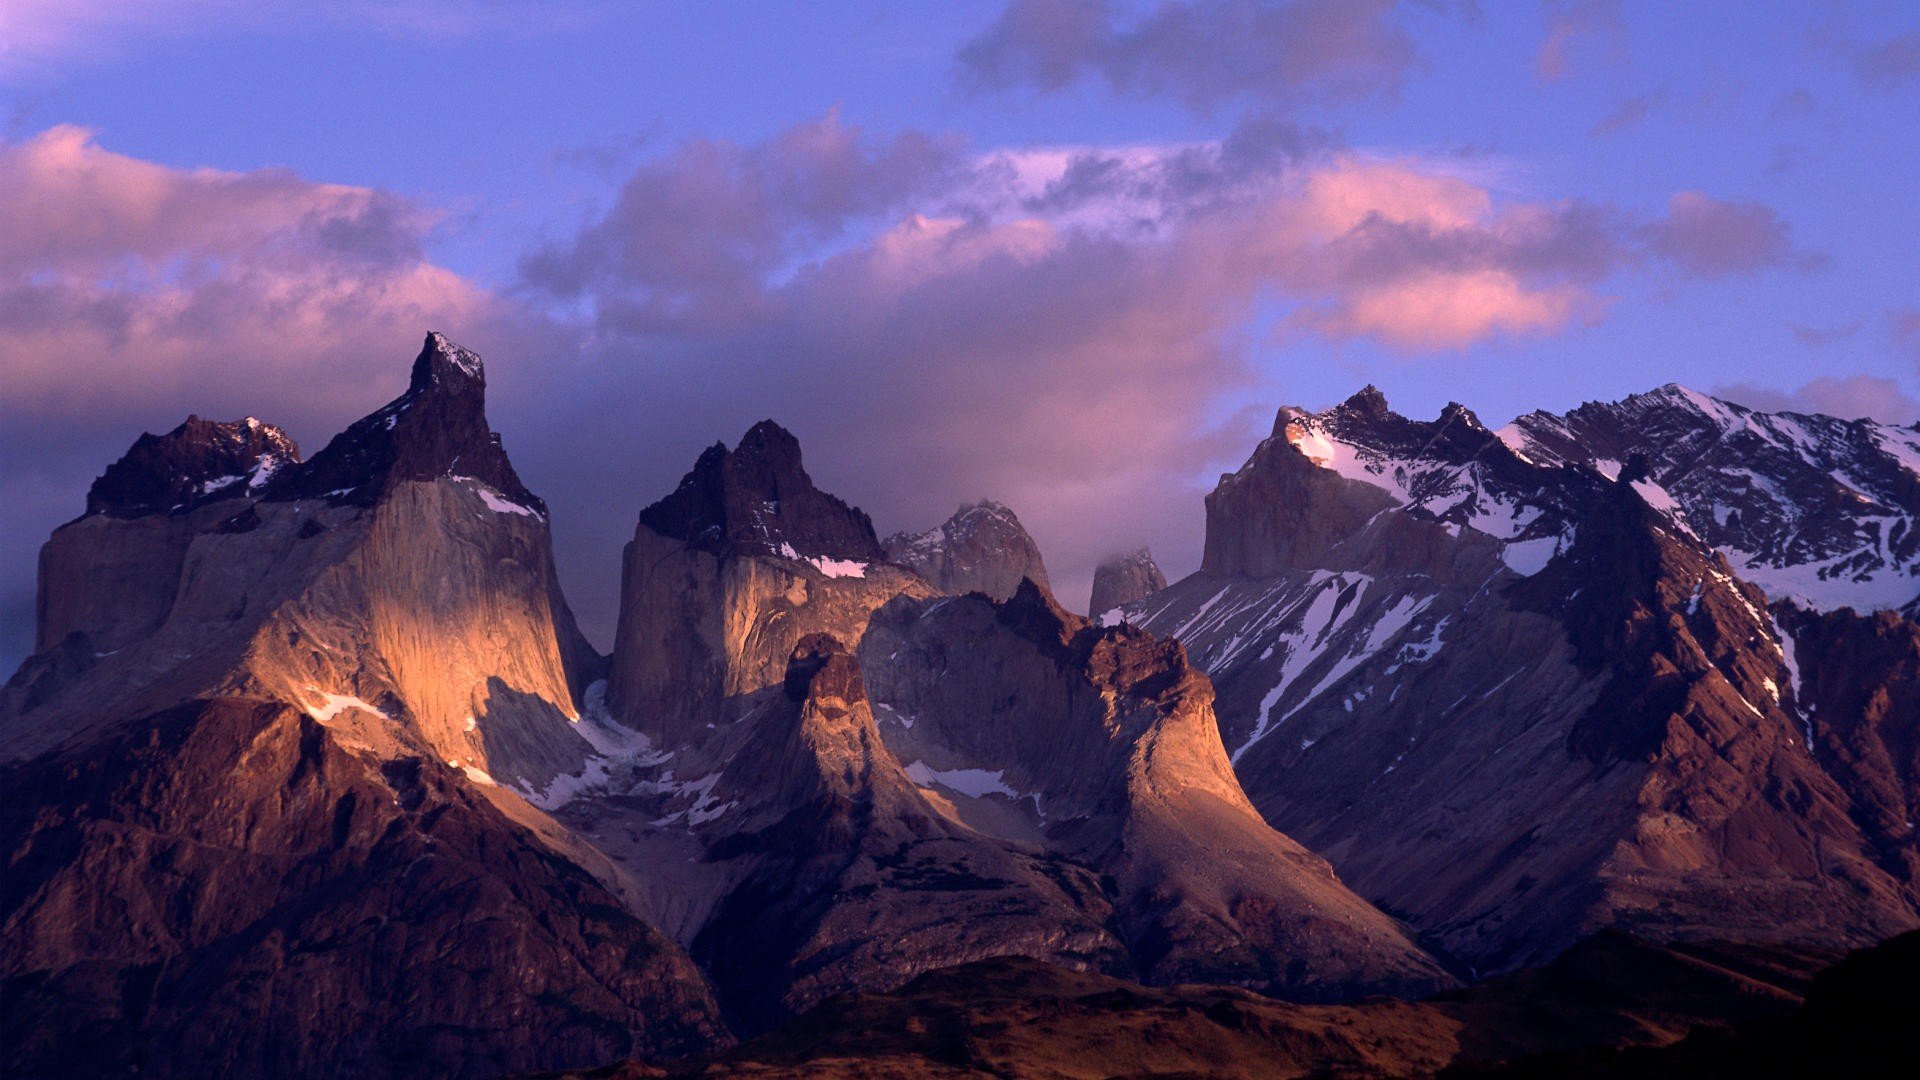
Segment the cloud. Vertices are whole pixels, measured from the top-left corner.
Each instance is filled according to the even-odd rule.
[[[404,39],[464,37],[477,34],[547,32],[577,28],[604,19],[618,7],[603,0],[332,0],[326,3],[303,3],[292,0],[5,0],[0,3],[0,81],[42,77],[73,61],[109,56],[165,38],[193,38],[240,30],[255,32],[331,24],[371,30]]]
[[[1118,94],[1134,98],[1167,97],[1204,112],[1232,100],[1286,105],[1305,100],[1351,100],[1394,94],[1422,61],[1391,0],[1167,0],[1133,23],[1123,26],[1115,4],[1100,0],[1012,0],[990,27],[959,50],[957,58],[962,81],[976,89],[996,91],[1027,87],[1043,92],[1060,91],[1087,78],[1097,78]]]
[[[1827,414],[1849,419],[1867,417],[1886,423],[1905,424],[1920,419],[1920,401],[1907,395],[1895,379],[1865,375],[1856,375],[1844,378],[1825,376],[1817,378],[1791,392],[1750,384],[1733,384],[1714,388],[1713,394],[1760,410]]]
[[[1618,0],[1554,0],[1546,5],[1548,16],[1546,32],[1535,58],[1536,73],[1545,81],[1559,81],[1571,74],[1576,63],[1576,56],[1596,47],[1614,52],[1623,49],[1625,26]]]
[[[1264,118],[1217,142],[1156,146],[1027,148],[981,152],[912,133],[880,138],[828,117],[751,146],[687,144],[639,166],[607,211],[527,260],[526,284],[591,320],[594,336],[567,389],[533,426],[567,436],[535,441],[527,474],[553,477],[541,491],[576,534],[560,536],[565,551],[613,551],[632,530],[633,512],[606,513],[607,491],[629,492],[633,509],[669,490],[700,448],[770,415],[797,431],[819,481],[870,510],[882,530],[930,527],[964,500],[990,496],[1012,504],[1041,542],[1069,601],[1078,604],[1094,561],[1116,545],[1150,542],[1173,573],[1198,561],[1203,491],[1257,439],[1259,422],[1223,410],[1230,395],[1255,385],[1265,303],[1282,305],[1281,334],[1372,340],[1413,355],[1502,339],[1535,338],[1600,316],[1607,306],[1596,285],[1639,257],[1632,223],[1613,210],[1577,202],[1514,202],[1439,160],[1346,153],[1318,134]],[[610,622],[612,592],[571,591],[589,626]],[[594,468],[579,469],[580,447],[593,447]]]
[[[8,507],[0,564],[12,569],[0,584],[0,602],[15,641],[30,633],[32,553],[53,525],[78,513],[88,481],[143,430],[166,431],[192,411],[229,420],[251,413],[288,425],[304,440],[322,439],[403,387],[405,351],[428,327],[465,328],[468,338],[526,344],[529,323],[475,284],[427,260],[420,250],[436,216],[385,191],[309,181],[283,169],[245,172],[171,168],[112,152],[86,129],[62,126],[0,147],[0,366],[6,385],[0,404],[0,504]]]
[[[988,496],[1011,502],[1041,541],[1068,601],[1078,604],[1095,560],[1114,547],[1149,542],[1174,574],[1198,561],[1203,491],[1257,439],[1265,421],[1232,408],[1257,382],[1271,335],[1374,342],[1410,357],[1550,334],[1603,317],[1607,280],[1654,257],[1648,222],[1610,205],[1515,198],[1451,158],[1357,153],[1265,110],[1221,140],[1162,145],[1035,147],[979,151],[938,135],[865,132],[830,113],[751,144],[696,140],[658,150],[630,171],[604,211],[528,253],[511,299],[483,289],[426,257],[439,215],[386,191],[314,181],[284,170],[177,169],[111,152],[88,130],[61,127],[0,147],[0,361],[12,380],[0,405],[0,497],[11,507],[1,560],[24,569],[45,530],[76,511],[87,480],[143,430],[166,430],[189,411],[226,418],[252,413],[285,424],[312,446],[397,392],[421,331],[441,328],[489,357],[495,419],[524,477],[549,500],[568,597],[604,645],[614,622],[613,565],[640,506],[669,491],[701,448],[770,415],[796,430],[821,483],[868,508],[882,529],[930,527],[963,501]],[[2,584],[16,613],[31,611],[24,575]],[[1674,248],[1715,273],[1722,263]]]
[[[1890,312],[1888,318],[1889,331],[1896,348],[1908,357],[1916,361],[1920,361],[1920,308],[1901,308]]]
[[[1590,133],[1596,137],[1614,134],[1630,129],[1640,124],[1665,98],[1660,94],[1642,94],[1625,99],[1616,108],[1593,127]]]
[[[1881,90],[1892,90],[1920,78],[1920,29],[1859,48],[1852,57],[1856,72],[1869,85]]]
[[[1822,255],[1796,250],[1791,241],[1791,226],[1777,211],[1763,203],[1721,200],[1699,192],[1685,191],[1670,196],[1667,216],[1646,226],[1645,233],[1649,247],[1692,275],[1710,278],[1744,274],[1780,265],[1815,270],[1825,264]]]
[[[594,293],[603,318],[620,322],[626,329],[710,326],[747,316],[762,299],[763,281],[811,246],[830,243],[855,221],[899,207],[911,196],[924,193],[957,163],[954,149],[942,140],[910,132],[884,140],[871,140],[830,113],[751,147],[706,140],[687,141],[667,157],[643,165],[626,181],[611,212],[576,236],[538,249],[523,260],[522,271],[531,283],[563,297]]]
[[[1852,338],[1863,326],[1859,320],[1847,323],[1819,327],[1789,322],[1788,328],[1793,337],[1801,344],[1811,347],[1822,347]]]

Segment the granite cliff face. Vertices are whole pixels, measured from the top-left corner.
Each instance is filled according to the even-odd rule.
[[[87,514],[57,531],[42,551],[40,649],[0,692],[0,753],[10,795],[1,845],[11,866],[0,910],[9,1001],[116,1067],[172,1076],[313,1067],[407,1075],[475,1075],[588,1060],[622,1044],[663,1054],[725,1038],[710,990],[683,950],[621,906],[633,883],[518,795],[582,767],[594,748],[580,727],[575,693],[599,662],[577,633],[554,579],[544,507],[520,485],[484,420],[484,375],[477,357],[432,334],[415,363],[408,393],[347,430],[307,463],[269,426],[191,422],[167,436],[144,438],[94,486]],[[62,1072],[57,1046],[18,1066]],[[336,1046],[347,1029],[363,1031],[365,1045]]]
[[[1110,612],[1141,600],[1167,587],[1167,579],[1155,562],[1149,550],[1143,547],[1127,554],[1112,556],[1102,561],[1096,569],[1090,599],[1089,616],[1098,620]]]
[[[1212,688],[1177,644],[1131,628],[1100,628],[1064,611],[1029,581],[1003,606],[976,595],[929,602],[901,599],[879,614],[861,647],[884,718],[880,731],[912,776],[976,830],[1011,840],[1039,843],[1112,879],[1118,930],[1141,977],[1153,983],[1232,982],[1303,999],[1340,999],[1366,992],[1424,990],[1449,981],[1404,929],[1341,885],[1325,862],[1263,823],[1232,773],[1212,717]]]
[[[865,516],[811,487],[790,436],[761,424],[733,451],[708,451],[672,497],[645,510],[627,553],[621,628],[604,697],[607,723],[630,731],[629,750],[604,756],[542,797],[561,819],[641,877],[645,867],[678,864],[674,882],[648,890],[648,917],[686,942],[713,973],[732,1016],[753,1031],[842,990],[889,990],[920,971],[994,955],[1021,955],[1135,978],[1230,980],[1316,998],[1448,983],[1449,977],[1395,923],[1338,884],[1325,864],[1261,823],[1227,768],[1209,707],[1211,690],[1178,649],[1135,631],[1102,631],[1064,613],[1029,579],[1002,606],[978,591],[956,598],[901,565],[842,557],[870,549]],[[733,521],[776,502],[813,508],[826,522],[765,512],[747,540],[713,544],[709,521]],[[1222,854],[1206,873],[1182,870],[1199,842]],[[701,514],[682,513],[688,491],[726,491]],[[735,468],[733,458],[753,453],[754,469]]]
[[[1008,600],[1026,579],[1048,592],[1050,587],[1041,553],[1012,510],[999,503],[985,501],[963,506],[940,527],[921,534],[896,533],[884,542],[887,559],[915,571],[941,591],[956,594],[980,592],[996,600]]]
[[[1694,986],[1780,1013],[1814,960],[1920,924],[1920,625],[1911,618],[1914,446],[1905,429],[1745,411],[1676,388],[1492,432],[1457,404],[1429,423],[1398,417],[1372,387],[1325,413],[1282,409],[1269,439],[1209,497],[1204,567],[1170,587],[1144,550],[1101,567],[1090,622],[1054,602],[1034,543],[1004,506],[976,503],[928,533],[879,541],[867,515],[814,485],[794,437],[770,421],[703,453],[675,490],[642,510],[624,560],[614,656],[598,657],[577,631],[554,575],[545,505],[524,487],[487,422],[481,360],[435,333],[416,358],[407,391],[306,458],[280,430],[251,419],[142,436],[42,549],[37,651],[0,691],[0,978],[8,1075],[278,1073],[471,1076],[713,1052],[818,1007],[823,1018],[894,1015],[871,994],[901,991],[948,1026],[899,1038],[967,1039],[972,1062],[1009,1022],[1053,1025],[1025,1047],[1122,1065],[1226,1069],[1218,1048],[1392,1072],[1572,1046],[1526,1032],[1573,1016],[1529,994],[1598,995],[1578,1030],[1616,1043],[1674,1038],[1700,1013],[1644,987]],[[1410,997],[1563,955],[1550,969],[1424,1003],[1337,1004],[1377,992]],[[970,986],[992,998],[973,1014],[951,1003]],[[1094,1051],[1100,1029],[1137,1043]]]
[[[1207,555],[1202,571],[1126,611],[1128,619],[1184,642],[1219,687],[1222,729],[1243,783],[1269,821],[1329,858],[1347,881],[1484,971],[1543,960],[1600,927],[1619,926],[1660,938],[1746,939],[1844,946],[1875,942],[1916,922],[1913,874],[1870,823],[1897,804],[1869,799],[1850,771],[1820,750],[1822,721],[1806,712],[1790,619],[1689,524],[1691,517],[1646,456],[1603,469],[1563,457],[1543,462],[1454,405],[1432,423],[1402,419],[1371,389],[1321,415],[1282,409],[1272,436],[1209,497]]]

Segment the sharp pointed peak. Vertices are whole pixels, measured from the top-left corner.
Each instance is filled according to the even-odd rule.
[[[1373,383],[1368,383],[1335,408],[1340,411],[1359,414],[1375,418],[1384,417],[1391,412],[1386,396]]]
[[[412,367],[409,393],[419,393],[433,387],[457,386],[470,383],[485,387],[484,363],[478,354],[455,343],[438,331],[429,331]]]

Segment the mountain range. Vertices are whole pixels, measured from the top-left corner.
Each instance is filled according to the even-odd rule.
[[[1086,1040],[1161,1046],[1127,1068],[1230,1074],[1221,1056],[1386,1074],[1606,1046],[1674,1044],[1690,1031],[1790,1014],[1820,967],[1920,926],[1920,429],[1747,409],[1675,386],[1490,430],[1457,404],[1430,422],[1399,417],[1372,387],[1324,413],[1282,408],[1270,436],[1208,496],[1203,566],[1171,585],[1144,548],[1103,562],[1085,618],[1054,597],[1039,549],[1009,507],[983,500],[930,531],[880,537],[866,513],[814,485],[795,437],[769,419],[701,454],[674,490],[635,510],[609,656],[578,631],[554,572],[547,506],[522,483],[488,422],[480,357],[431,333],[403,393],[308,456],[272,424],[200,420],[137,440],[41,549],[36,650],[0,692],[0,990],[8,1074],[487,1076],[607,1065],[624,1075],[723,1074],[745,1060],[800,1073],[837,1053],[880,1075],[940,1075],[945,1033],[1032,1028],[993,1075],[1107,1075]]]

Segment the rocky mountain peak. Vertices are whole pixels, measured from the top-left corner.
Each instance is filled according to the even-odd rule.
[[[642,510],[640,524],[654,532],[715,554],[773,555],[794,558],[822,558],[863,563],[882,561],[885,555],[867,514],[818,489],[804,468],[798,439],[776,423],[768,419],[752,426],[731,452],[722,442],[706,449],[673,493]]]
[[[1011,597],[996,607],[996,620],[1023,638],[1042,647],[1043,653],[1064,648],[1087,623],[1060,606],[1053,597],[1030,579],[1023,579]]]
[[[946,593],[982,592],[997,600],[1005,600],[1014,594],[1022,580],[1032,580],[1043,590],[1051,589],[1039,548],[1011,509],[990,499],[963,505],[943,525],[920,534],[895,533],[883,543],[889,560],[911,569]]]
[[[301,454],[293,440],[281,429],[251,417],[231,422],[208,421],[192,414],[181,424],[164,435],[142,434],[123,457],[107,468],[89,490],[86,513],[130,517],[183,510],[208,502],[251,494],[278,470],[298,462]]]
[[[1449,401],[1442,410],[1440,416],[1441,422],[1449,424],[1458,423],[1484,431],[1486,427],[1471,410],[1459,402]]]
[[[1501,438],[1533,462],[1588,467],[1608,477],[1618,476],[1635,454],[1644,455],[1647,478],[1670,495],[1670,514],[1776,599],[1788,598],[1820,610],[1920,609],[1920,438],[1904,427],[1812,414],[1762,412],[1672,384],[1614,402],[1588,402],[1563,415],[1541,412],[1527,413],[1501,432]]]
[[[371,506],[395,483],[461,476],[482,482],[510,503],[545,515],[545,505],[521,483],[486,417],[484,369],[479,357],[437,333],[430,333],[412,366],[408,391],[400,397],[353,424],[298,469],[282,472],[266,490],[266,498],[277,500],[324,498],[336,503]]]
[[[1145,598],[1167,587],[1167,579],[1154,560],[1149,549],[1144,546],[1127,553],[1110,555],[1096,567],[1088,615],[1097,619],[1106,613]]]
[[[480,355],[454,343],[438,331],[428,333],[421,352],[415,360],[410,377],[409,394],[420,394],[432,389],[457,393],[484,389],[485,382],[484,367]]]
[[[1384,418],[1392,413],[1384,393],[1370,382],[1335,409],[1356,416],[1374,419]]]

